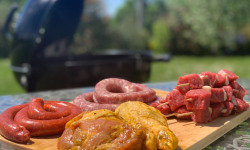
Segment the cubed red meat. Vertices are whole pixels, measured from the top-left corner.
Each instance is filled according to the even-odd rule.
[[[222,111],[222,116],[225,117],[230,115],[231,114],[234,107],[233,103],[230,101],[225,101],[224,103],[223,101],[224,107],[224,109]]]
[[[191,118],[194,122],[199,123],[203,123],[211,121],[211,114],[208,108],[201,110],[194,110],[192,116],[191,114]]]
[[[161,98],[159,99],[159,103],[166,103],[167,101],[166,96],[165,98]],[[169,94],[169,93],[168,92],[168,94]]]
[[[213,103],[218,103],[223,102],[227,99],[227,95],[224,89],[222,88],[211,88],[211,98],[210,102]]]
[[[207,108],[210,104],[211,92],[206,91],[208,90],[200,89],[194,89],[196,90],[191,90],[186,93],[185,98],[185,104],[188,110],[203,110]]]
[[[230,83],[231,82],[235,80],[238,79],[238,76],[232,72],[228,70],[224,69],[221,70],[217,73],[225,77],[226,78],[227,77]]]
[[[246,111],[248,108],[249,106],[250,105],[243,100],[238,98],[235,98],[236,104],[235,106],[236,110],[234,111],[239,112]]]
[[[185,99],[185,95],[182,94],[179,90],[173,89],[166,97],[166,102],[167,100],[171,110],[173,111],[177,108],[186,104],[184,103]]]
[[[203,84],[206,85],[213,87],[215,83],[216,79],[216,73],[210,72],[201,72],[203,73],[199,73],[201,74],[199,75],[202,80],[203,80]]]
[[[221,112],[224,108],[224,106],[223,102],[221,103],[216,103],[210,104],[210,106],[212,110],[211,119],[213,120],[219,117],[221,113]]]
[[[185,120],[191,120],[191,114],[188,114],[190,111],[187,110],[186,106],[182,106],[178,108],[173,112],[177,114],[176,116],[178,119]],[[182,114],[187,114],[185,115],[180,115]]]
[[[184,94],[190,90],[193,89],[198,89],[202,88],[203,84],[203,82],[199,75],[197,74],[189,74],[187,75],[186,75],[179,77],[176,88],[177,89],[182,93]]]
[[[229,91],[228,96],[229,94],[229,98],[232,98],[232,88],[231,90],[231,96],[230,94],[230,89],[228,88],[231,88],[230,86],[226,87],[225,85],[225,88],[212,88],[209,86],[203,86],[202,89],[207,90],[209,92],[211,92],[211,97],[210,102],[213,103],[219,103],[224,101],[227,100],[227,95],[226,90],[228,90]]]
[[[168,104],[162,105],[160,104],[162,103],[155,103],[157,102],[153,103],[152,102],[151,106],[154,107],[159,110],[162,114],[166,115],[172,113],[172,112]],[[160,105],[162,106],[159,106]]]
[[[230,86],[224,86],[222,87],[225,91],[227,96],[227,99],[225,100],[231,101],[232,100],[233,90],[232,92],[232,87]]]
[[[232,86],[233,91],[233,95],[238,98],[241,99],[243,99],[246,94],[248,94],[248,91],[241,86],[237,81],[232,81],[230,84],[231,88]]]
[[[221,87],[225,85],[228,85],[228,83],[225,77],[220,74],[217,74],[216,76],[216,80],[214,86],[215,87]]]

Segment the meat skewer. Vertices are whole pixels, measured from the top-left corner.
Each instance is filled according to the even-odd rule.
[[[156,107],[158,108],[162,106],[167,105],[170,103],[168,102],[164,102],[166,103],[162,103]]]
[[[199,89],[203,86],[203,82],[199,75],[197,74],[189,74],[187,75],[186,75],[179,77],[176,88],[177,89],[182,93],[184,94],[188,92],[189,90],[194,89]]]
[[[249,105],[242,98],[249,92],[245,89],[237,82],[238,76],[233,73],[233,72],[223,69],[217,73],[209,72],[203,72],[199,74],[190,74],[179,77],[176,87],[169,93],[163,101],[156,105],[156,108],[162,111],[167,108],[172,110],[163,114],[167,117],[175,116],[179,119],[190,119],[198,123],[202,123],[210,121],[215,119],[220,116],[228,116],[234,112],[238,113],[248,109]]]

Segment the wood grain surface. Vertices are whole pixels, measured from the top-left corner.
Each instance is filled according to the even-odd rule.
[[[176,120],[175,118],[168,119],[169,127],[176,135],[179,140],[179,144],[178,149],[181,150],[196,150],[204,148],[223,135],[235,127],[242,122],[250,117],[250,108],[248,110],[236,115],[232,115],[228,117],[220,117],[208,123],[198,124],[191,121]],[[57,150],[57,140],[60,135],[55,136],[36,138],[32,138],[28,144],[18,144],[10,141],[0,136],[0,149],[24,150],[28,149]],[[158,96],[165,97],[168,92],[167,91],[155,90]]]

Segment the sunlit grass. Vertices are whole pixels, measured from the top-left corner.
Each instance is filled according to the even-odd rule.
[[[10,62],[9,59],[0,59],[0,95],[9,94],[13,94],[24,93],[24,91],[16,81],[13,74],[12,73],[9,67],[10,66]]]
[[[224,57],[206,57],[184,56],[175,56],[170,60],[171,61],[166,63],[162,62],[154,63],[152,65],[151,76],[149,82],[173,81],[178,80],[178,77],[187,74],[194,73],[198,73],[198,74],[204,71],[218,72],[221,69],[227,69],[235,73],[241,78],[243,78],[250,79],[250,56],[246,56]]]

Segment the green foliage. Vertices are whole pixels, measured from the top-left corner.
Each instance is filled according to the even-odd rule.
[[[152,36],[150,44],[152,48],[153,51],[159,53],[164,53],[168,52],[168,43],[170,39],[170,30],[168,26],[168,25],[165,20],[162,19],[157,21],[153,24]]]
[[[235,49],[236,45],[236,39],[241,29],[247,25],[250,21],[250,11],[249,7],[250,5],[250,1],[248,0],[239,1],[235,0],[208,0],[210,1],[202,0],[198,1],[188,0],[169,0],[165,2],[169,9],[169,14],[171,18],[172,27],[176,29],[177,34],[181,34],[183,38],[187,39],[192,42],[208,49],[213,53],[220,53],[221,48],[226,48],[231,50]]]
[[[144,20],[145,27],[151,34],[152,32],[152,28],[154,27],[152,27],[154,23],[155,22],[160,19],[166,18],[166,17],[168,13],[167,8],[168,7],[164,4],[166,0],[147,0],[147,2],[145,8],[145,22]]]
[[[116,45],[117,48],[122,47],[120,48],[131,49],[140,50],[147,49],[147,45],[148,39],[149,38],[148,31],[143,28],[142,28],[136,24],[136,5],[135,1],[131,0],[127,0],[123,6],[119,9],[115,16],[112,20],[112,23],[110,27],[111,32],[115,33],[119,38],[112,39],[115,41]]]
[[[5,37],[5,36],[2,31],[6,18],[12,5],[17,4],[22,5],[24,2],[24,0],[0,0],[0,58],[5,58],[9,56],[10,52],[10,45],[11,45],[10,41],[8,41]]]

